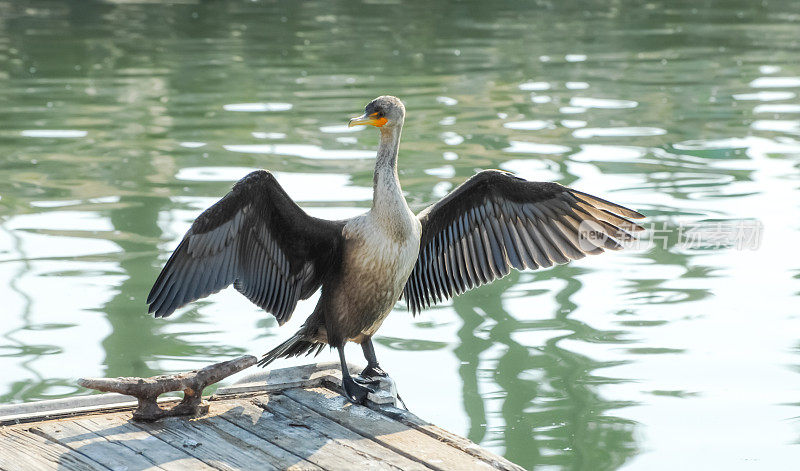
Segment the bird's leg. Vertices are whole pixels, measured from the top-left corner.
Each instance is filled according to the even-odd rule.
[[[371,337],[364,339],[361,345],[365,358],[368,363],[366,368],[361,372],[361,376],[370,378],[379,377],[385,377],[389,375],[379,367]]]
[[[342,387],[348,399],[355,404],[363,404],[369,392],[375,392],[375,390],[368,386],[357,383],[350,374],[346,362],[344,352],[344,346],[339,346],[338,349],[342,373]]]

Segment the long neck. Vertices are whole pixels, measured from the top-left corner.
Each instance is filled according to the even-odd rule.
[[[380,139],[377,155],[374,177],[373,204],[373,209],[378,210],[388,207],[393,206],[393,203],[405,203],[400,186],[397,171],[397,159],[402,125],[397,125],[387,129],[381,128]]]

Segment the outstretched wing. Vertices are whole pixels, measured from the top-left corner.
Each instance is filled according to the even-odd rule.
[[[626,218],[643,218],[640,213],[602,199],[554,183],[531,182],[502,171],[489,170],[478,173],[437,203],[421,212],[418,217],[423,227],[419,257],[402,293],[414,314],[426,307],[507,275],[512,267],[518,269],[548,267],[609,249],[621,249],[619,242],[632,239],[631,233],[644,229]]]
[[[342,243],[341,224],[311,217],[295,204],[269,172],[257,170],[240,180],[226,196],[202,213],[195,221],[162,270],[147,299],[149,311],[157,317],[166,317],[183,305],[218,291],[231,284],[255,304],[273,314],[281,325],[290,318],[299,299],[306,299],[319,288],[326,273],[334,267]]]

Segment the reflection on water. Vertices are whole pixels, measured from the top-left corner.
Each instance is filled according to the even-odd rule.
[[[559,288],[552,291],[522,289],[517,276],[492,286],[492,292],[459,298],[453,307],[465,323],[458,333],[462,344],[453,351],[462,363],[459,372],[463,381],[465,408],[470,420],[469,439],[491,445],[505,444],[508,458],[516,462],[569,467],[593,466],[602,469],[615,468],[633,453],[633,423],[607,413],[626,404],[619,402],[601,400],[592,386],[622,380],[594,375],[594,370],[613,365],[559,346],[562,341],[576,338],[614,345],[625,342],[618,338],[619,332],[599,331],[568,316],[576,307],[569,298],[582,287],[576,276],[581,269],[559,268]],[[531,301],[546,293],[555,295],[555,312],[545,314],[529,313]],[[506,304],[516,307],[506,312],[500,298],[516,285],[516,291]],[[539,287],[553,278],[552,271],[534,278]]]
[[[375,132],[345,127],[371,97],[389,92],[403,98],[409,111],[401,153],[400,176],[412,208],[422,209],[481,168],[503,168],[534,180],[553,180],[633,206],[649,215],[649,242],[636,250],[587,259],[541,272],[515,274],[413,318],[400,305],[377,337],[378,354],[414,412],[505,455],[530,469],[572,469],[741,468],[752,462],[775,470],[796,459],[797,423],[797,256],[800,144],[800,66],[797,61],[797,9],[792,1],[699,3],[515,2],[181,2],[177,4],[113,2],[0,2],[0,212],[0,286],[6,287],[0,342],[0,402],[21,401],[87,393],[75,387],[75,377],[97,375],[147,375],[190,368],[244,353],[260,354],[291,333],[313,308],[314,299],[301,303],[289,326],[282,328],[230,289],[194,304],[165,321],[147,317],[144,299],[163,263],[195,216],[251,169],[268,168],[311,215],[333,219],[350,217],[370,207]],[[681,227],[712,222],[730,223],[760,221],[764,229],[758,251],[724,246],[691,247],[681,241]]]

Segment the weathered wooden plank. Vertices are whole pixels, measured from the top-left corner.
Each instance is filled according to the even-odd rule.
[[[177,471],[202,470],[214,470],[215,468],[186,453],[183,449],[176,448],[143,430],[130,422],[130,413],[117,413],[92,416],[76,420],[79,424],[111,442],[119,443],[131,449],[166,470]]]
[[[253,397],[252,403],[270,413],[277,414],[301,424],[334,440],[358,451],[359,455],[367,455],[371,456],[385,467],[390,466],[405,470],[428,470],[428,466],[398,454],[391,450],[348,429],[291,399],[283,395]]]
[[[231,386],[219,388],[211,400],[222,400],[228,397],[271,392],[279,392],[290,388],[324,386],[334,385],[341,388],[341,368],[339,362],[325,362],[259,372],[247,376]],[[389,404],[394,405],[396,401],[396,390],[392,379],[387,377],[382,379],[382,384],[376,391],[368,394],[368,400],[376,404]],[[356,375],[364,368],[348,363],[348,368],[351,374]]]
[[[322,381],[341,382],[341,370],[338,362],[325,362],[286,368],[262,371],[248,375],[230,386],[219,388],[212,399],[228,396],[256,392],[260,393],[284,390],[289,388],[321,385]],[[361,370],[355,366],[348,365],[354,375]]]
[[[119,469],[163,469],[154,462],[130,449],[120,442],[110,441],[100,436],[73,420],[63,420],[38,424],[30,429],[34,433],[56,442],[101,464],[107,468],[114,470]]]
[[[81,471],[108,471],[106,467],[64,446],[42,437],[21,429],[0,430],[0,469],[7,471],[52,470]]]
[[[23,403],[9,404],[0,404],[0,419],[10,416],[69,409],[89,407],[93,407],[98,408],[103,405],[132,404],[136,405],[136,398],[124,395],[111,393],[112,394],[99,394],[47,400]]]
[[[178,417],[164,419],[156,423],[136,423],[136,426],[172,445],[183,449],[189,454],[214,467],[224,470],[257,469],[262,470],[318,470],[318,468],[304,461],[301,457],[294,455],[262,438],[245,431],[223,420],[227,414],[236,414],[230,411],[237,405],[227,401],[223,403],[212,403],[209,416],[191,420]]]
[[[0,405],[0,426],[11,425],[60,418],[64,418],[102,411],[117,412],[115,411],[134,409],[137,405],[137,400],[131,396],[111,393],[109,394],[100,394],[62,399],[58,399],[17,404]],[[175,403],[181,398],[171,397],[163,397],[158,399],[158,405],[164,405]]]
[[[381,405],[374,407],[374,409],[395,420],[397,420],[430,436],[491,464],[496,469],[507,471],[524,471],[524,469],[510,461],[485,449],[466,438],[460,436],[429,423],[421,419],[409,411],[392,406],[386,405]]]
[[[263,450],[269,450],[269,453],[273,458],[272,464],[280,469],[284,469],[292,471],[321,471],[322,469],[292,452],[294,450],[286,450],[250,432],[245,429],[221,416],[212,416],[205,419],[215,427],[225,432],[250,445]],[[235,413],[230,408],[228,412]]]
[[[396,455],[387,454],[388,450],[379,450],[366,448],[358,435],[320,416],[315,421],[309,416],[296,417],[282,414],[279,402],[289,400],[281,395],[257,396],[260,405],[256,405],[250,400],[236,400],[238,416],[228,414],[226,418],[254,433],[284,448],[294,447],[293,451],[324,469],[335,470],[368,469],[419,469],[419,465]]]
[[[134,405],[126,396],[102,395],[19,405],[0,406],[0,470],[34,469],[99,470],[126,469],[133,471],[148,469],[185,470],[281,469],[319,471],[323,469],[374,469],[413,470],[436,469],[494,469],[517,471],[521,468],[462,437],[443,430],[393,406],[368,403],[368,407],[354,406],[333,390],[341,381],[338,364],[328,363],[276,370],[247,378],[248,383],[220,389],[212,399],[210,415],[191,420],[173,417],[150,425],[129,422],[129,412],[119,412]],[[72,417],[65,420],[42,422],[53,417]],[[18,421],[31,423],[4,426]],[[350,365],[351,372],[360,369]]]
[[[352,404],[339,394],[326,388],[317,388],[301,389],[286,390],[285,395],[359,434],[369,438],[403,455],[438,469],[492,469],[492,465],[404,424],[366,407]]]

